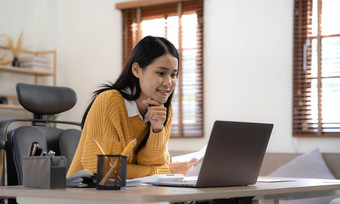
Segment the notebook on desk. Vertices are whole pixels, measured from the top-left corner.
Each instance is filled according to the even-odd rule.
[[[183,181],[175,182],[150,182],[154,185],[169,186],[194,187],[216,187],[237,186],[248,185],[256,183],[267,146],[272,130],[274,124],[239,122],[219,121],[215,121],[208,144],[200,171],[197,179],[184,179]]]

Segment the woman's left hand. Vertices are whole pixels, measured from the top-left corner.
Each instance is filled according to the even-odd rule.
[[[148,99],[142,102],[147,105],[148,105],[148,109],[145,115],[149,120],[150,121],[153,132],[157,133],[161,131],[162,131],[163,125],[166,119],[166,114],[167,110],[164,106],[164,105],[152,99],[148,98]]]
[[[196,159],[192,159],[192,160],[185,162],[178,162],[170,163],[169,166],[170,172],[173,174],[183,174],[185,177],[189,171],[193,169],[195,164],[197,164],[198,160]]]

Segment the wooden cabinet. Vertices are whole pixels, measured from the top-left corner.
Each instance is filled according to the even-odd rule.
[[[32,76],[34,77],[34,83],[38,85],[39,78],[42,77],[53,77],[52,84],[44,84],[47,85],[56,85],[56,50],[40,51],[38,52],[25,50],[27,51],[23,52],[26,55],[31,55],[35,56],[40,55],[48,55],[51,59],[51,68],[48,70],[36,70],[29,68],[16,67],[5,65],[0,65],[0,74],[6,72],[14,75],[15,74],[19,74],[23,75]],[[19,105],[7,104],[0,104],[0,109],[10,109],[19,110],[24,108]],[[16,93],[7,94],[3,93],[0,92],[0,96],[3,96],[9,99],[17,98]],[[0,46],[0,50],[6,50],[6,48]],[[2,80],[0,82],[0,86],[2,86],[2,83],[6,83]],[[1,51],[0,54],[1,56]]]

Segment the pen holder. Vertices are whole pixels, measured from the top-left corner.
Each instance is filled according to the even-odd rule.
[[[97,160],[97,180],[96,189],[99,190],[121,190],[125,189],[126,185],[126,181],[127,161],[127,156],[125,155],[98,155]]]
[[[22,158],[23,166],[22,164],[23,172],[23,186],[30,187],[40,188],[53,189],[66,188],[66,166],[67,162],[65,156],[57,156],[53,157],[47,156],[26,156]]]

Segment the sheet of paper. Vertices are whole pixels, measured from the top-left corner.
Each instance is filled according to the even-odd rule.
[[[78,172],[66,178],[67,181],[70,180],[76,179],[84,177],[88,177],[89,178],[93,175],[89,170],[85,169],[79,171]]]
[[[323,181],[325,183],[340,183],[340,180],[338,179],[328,179]]]
[[[262,178],[258,178],[257,181],[257,182],[262,183],[268,183],[283,182],[290,182],[295,181],[294,179],[290,178],[268,178],[260,177]]]
[[[187,176],[198,176],[203,162],[203,159],[201,159],[194,167],[194,168],[187,173]]]
[[[202,149],[196,152],[191,153],[183,155],[177,156],[172,157],[172,162],[184,162],[189,161],[195,158],[198,160],[201,160],[204,156],[206,151],[207,145],[205,145]]]
[[[84,169],[66,178],[66,185],[69,187],[87,187],[92,184],[89,184],[92,183],[94,182],[91,179],[89,183],[88,180],[92,178],[93,175],[89,170],[85,169]]]

